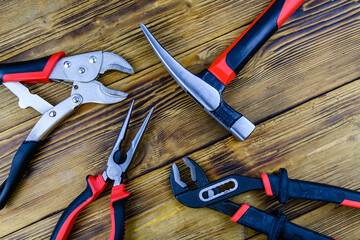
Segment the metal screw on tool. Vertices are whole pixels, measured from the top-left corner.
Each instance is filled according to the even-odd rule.
[[[110,168],[108,172],[109,176],[116,176],[118,173],[119,172],[117,168]]]
[[[85,73],[85,68],[84,67],[80,67],[78,70],[79,73],[81,74]]]
[[[74,103],[78,103],[80,100],[80,98],[76,96],[74,97],[72,98],[74,99],[72,99]]]
[[[68,61],[65,61],[63,64],[65,68],[69,68],[71,65],[72,64]]]
[[[89,62],[92,63],[96,63],[97,59],[95,56],[91,56],[89,59]]]
[[[56,116],[56,112],[55,111],[51,111],[49,114],[50,117],[55,117]]]

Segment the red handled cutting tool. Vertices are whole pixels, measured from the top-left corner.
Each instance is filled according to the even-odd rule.
[[[111,218],[112,226],[109,240],[119,240],[124,238],[125,232],[125,205],[126,199],[130,196],[130,192],[125,191],[125,184],[121,184],[122,176],[128,167],[134,155],[148,123],[153,110],[151,109],[140,129],[133,140],[130,148],[126,155],[122,157],[121,146],[126,134],[134,101],[133,101],[129,110],[117,139],[107,162],[107,168],[101,175],[95,176],[90,175],[86,178],[87,182],[87,188],[69,205],[60,218],[51,236],[51,240],[66,240],[77,217],[83,208],[99,196],[99,195],[105,188],[109,179],[114,181],[111,193]]]
[[[48,57],[30,61],[4,64],[0,64],[0,82],[19,98],[19,107],[24,108],[31,107],[37,111],[42,115],[14,156],[9,175],[5,181],[0,185],[0,210],[4,207],[23,175],[27,167],[29,162],[47,135],[62,121],[68,116],[78,107],[83,104],[90,103],[95,103],[110,104],[119,102],[125,99],[127,95],[126,93],[107,88],[97,80],[99,75],[110,69],[122,71],[128,73],[134,72],[129,63],[119,56],[113,53],[107,52],[97,51],[66,57],[64,52],[60,52]],[[70,96],[58,104],[53,106],[38,95],[30,93],[29,89],[21,83],[48,83],[50,82],[64,82],[73,83]]]
[[[280,212],[276,215],[273,215],[244,203],[240,206],[228,200],[228,198],[253,190],[265,190],[266,194],[270,196],[278,196],[280,203],[285,203],[288,199],[293,198],[324,201],[357,208],[360,208],[360,192],[345,189],[333,186],[311,182],[289,179],[285,169],[280,169],[279,175],[262,174],[260,178],[254,178],[237,175],[231,175],[210,183],[204,172],[193,160],[184,157],[184,161],[191,171],[191,176],[197,188],[192,190],[181,180],[179,170],[176,164],[173,164],[170,177],[172,191],[178,201],[186,206],[194,208],[206,207],[230,216],[232,221],[253,229],[268,236],[268,240],[284,239],[293,240],[334,240],[334,238],[323,235],[297,225],[286,220],[286,216]]]

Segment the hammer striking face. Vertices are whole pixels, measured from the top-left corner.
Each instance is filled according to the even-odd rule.
[[[236,111],[224,102],[222,98],[222,93],[226,85],[232,81],[240,70],[265,42],[305,0],[273,0],[270,4],[250,26],[235,41],[227,50],[216,59],[209,69],[206,69],[196,76],[188,71],[177,62],[157,41],[146,28],[144,24],[140,24],[142,30],[151,46],[170,74],[184,90],[214,118],[232,134],[236,139],[244,141],[251,133],[255,127],[248,119]]]

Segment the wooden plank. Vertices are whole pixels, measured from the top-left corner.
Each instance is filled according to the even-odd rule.
[[[131,185],[134,178],[167,165],[182,156],[219,141],[224,150],[219,157],[225,157],[227,152],[232,150],[227,143],[234,141],[229,134],[194,103],[168,75],[141,34],[138,24],[144,22],[169,52],[190,71],[197,73],[212,62],[246,27],[270,1],[190,1],[107,1],[69,1],[54,5],[27,15],[27,20],[17,21],[13,17],[6,29],[8,33],[0,44],[0,60],[15,61],[48,55],[63,50],[71,54],[102,49],[115,52],[131,62],[137,73],[133,76],[112,72],[101,79],[104,85],[130,93],[129,99],[119,104],[105,106],[93,104],[82,107],[53,132],[32,162],[27,180],[22,183],[15,196],[3,211],[0,227],[1,237],[20,229],[43,222],[49,215],[62,210],[83,188],[85,175],[101,173],[129,103],[133,98],[137,101],[130,136],[137,130],[146,112],[154,105],[156,109],[140,152],[128,174]],[[355,80],[359,78],[359,54],[360,44],[358,23],[359,15],[359,4],[351,1],[308,1],[259,52],[240,74],[242,81],[236,80],[226,89],[225,100],[260,126],[262,122],[318,96]],[[0,180],[6,179],[14,153],[39,117],[33,110],[20,110],[17,106],[15,97],[2,87],[0,93],[3,98],[0,108],[3,117],[0,121],[0,151],[1,155]],[[70,88],[55,84],[30,86],[36,92],[54,104],[65,98]],[[245,153],[238,153],[240,158],[247,154],[249,143],[250,151],[267,141],[273,141],[272,134],[260,139],[255,133],[243,146]],[[248,156],[246,161],[254,161],[259,158],[268,161],[269,153]],[[359,149],[351,145],[342,148],[340,153]],[[317,153],[323,163],[327,161],[327,156],[321,151]],[[266,165],[265,171],[273,170],[277,162]],[[4,9],[15,11],[12,3],[8,3]],[[104,204],[104,215],[108,210],[108,201],[102,200]],[[25,9],[31,6],[28,1],[21,6]],[[276,151],[270,145],[266,151]],[[304,168],[296,174],[307,173]],[[109,232],[98,233],[105,237]],[[297,119],[292,118],[293,123],[298,124]],[[44,204],[44,198],[52,205]],[[211,167],[218,164],[205,163]],[[332,182],[343,181],[334,178]]]
[[[17,1],[2,1],[2,7],[0,10],[0,14],[2,17],[3,23],[2,21],[2,26],[0,30],[0,34],[6,36],[10,31],[30,22],[35,21],[41,18],[45,24],[46,22],[46,18],[45,16],[55,11],[65,7],[73,1],[62,1],[46,2],[42,1],[20,0]],[[30,10],[32,11],[21,11],[21,18],[19,15],[19,9]],[[4,40],[4,38],[1,39]]]
[[[263,123],[256,131],[251,141],[239,142],[230,137],[198,151],[190,155],[203,169],[212,181],[233,173],[258,178],[261,172],[274,173],[281,167],[286,167],[291,178],[330,184],[355,190],[359,190],[357,183],[360,179],[358,172],[360,165],[358,158],[360,151],[358,147],[359,141],[360,100],[358,96],[360,91],[360,82],[356,81],[306,103]],[[170,164],[169,164],[127,182],[128,189],[134,194],[127,203],[127,239],[171,239],[218,238],[225,239],[238,238],[243,239],[253,236],[257,236],[255,232],[230,222],[228,217],[214,212],[208,209],[191,209],[180,204],[172,195],[169,182]],[[355,239],[360,233],[358,209],[311,201],[291,200],[285,205],[279,205],[274,198],[270,198],[260,191],[256,191],[236,196],[232,200],[239,203],[246,202],[261,209],[269,211],[280,209],[298,224],[340,239]],[[110,194],[108,189],[104,194],[80,215],[71,236],[75,238],[91,239],[106,238],[110,230],[109,205]],[[30,232],[39,224],[35,223],[8,236],[15,239],[28,234],[38,234]],[[67,193],[59,188],[52,190],[60,195]],[[56,205],[61,203],[55,198],[49,200]],[[74,194],[77,190],[70,190],[66,195]],[[46,222],[54,223],[52,215]],[[41,231],[53,231],[48,226]],[[79,187],[78,191],[86,185],[84,181]],[[78,188],[69,184],[66,189]],[[59,186],[65,185],[59,179]],[[48,232],[41,232],[48,237]],[[180,169],[184,169],[183,163]]]

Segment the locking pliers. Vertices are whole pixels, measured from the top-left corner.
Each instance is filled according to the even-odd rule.
[[[0,64],[0,82],[19,98],[19,103],[20,108],[32,107],[42,115],[18,150],[14,157],[8,178],[0,185],[0,210],[4,207],[19,182],[27,167],[28,163],[41,144],[41,141],[63,120],[79,106],[86,103],[93,103],[110,104],[119,102],[126,98],[126,93],[107,88],[101,83],[97,79],[99,75],[110,69],[117,70],[128,73],[133,73],[132,67],[121,57],[113,53],[107,52],[97,51],[66,57],[64,52],[60,52],[44,58],[23,62],[4,64]],[[72,83],[72,88],[70,96],[58,104],[53,106],[38,95],[30,93],[29,89],[21,83],[48,83],[50,82],[67,82]]]

